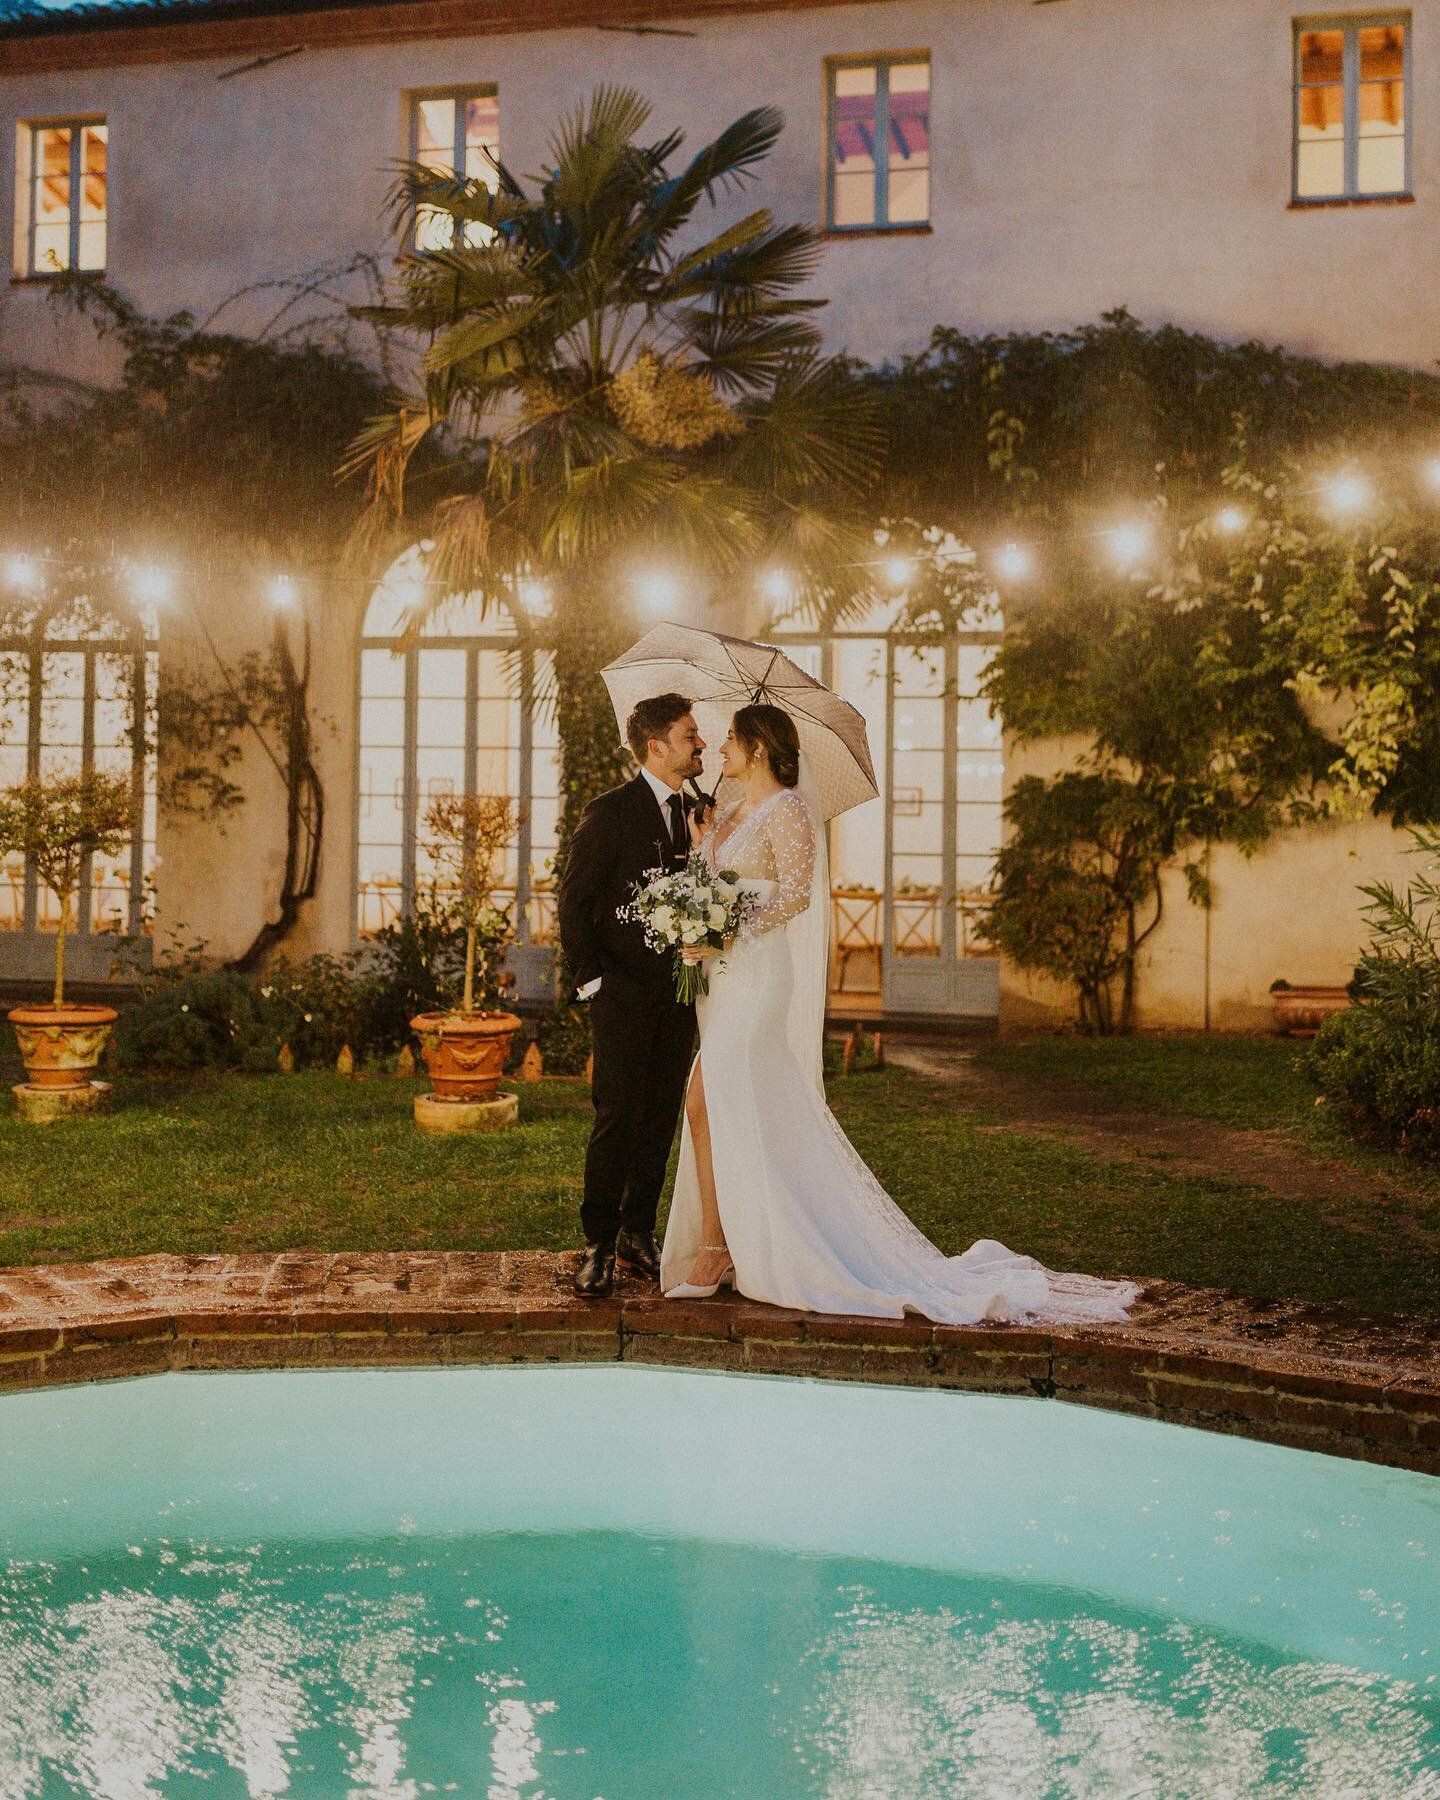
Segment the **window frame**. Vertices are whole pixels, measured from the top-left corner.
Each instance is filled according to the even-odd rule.
[[[412,165],[419,162],[419,143],[420,104],[425,101],[451,100],[455,107],[455,124],[451,147],[451,171],[462,179],[465,160],[465,124],[467,103],[472,99],[485,98],[496,101],[497,127],[497,160],[499,152],[499,84],[493,81],[406,90],[408,160]],[[420,218],[418,209],[406,235],[407,246],[413,253],[424,254],[417,242]],[[447,248],[454,248],[453,233],[451,243]]]
[[[929,48],[829,56],[824,59],[823,153],[824,169],[822,204],[823,230],[827,235],[844,236],[886,233],[924,233],[933,230],[934,194],[934,61]],[[836,73],[843,70],[872,67],[876,70],[876,138],[887,145],[887,156],[875,158],[875,219],[866,223],[846,225],[836,223],[834,213]],[[927,213],[923,220],[890,221],[888,217],[889,162],[889,71],[893,66],[924,62],[928,72],[926,124],[928,145]]]
[[[95,752],[96,658],[102,655],[129,659],[132,701],[130,783],[136,826],[129,841],[129,906],[123,932],[95,928],[92,858],[85,856],[76,893],[76,911],[71,929],[77,938],[147,937],[145,908],[145,817],[148,777],[156,757],[145,725],[158,688],[159,637],[141,622],[125,633],[74,632],[51,636],[47,628],[64,603],[39,607],[28,629],[0,631],[0,653],[26,658],[27,700],[26,779],[40,777],[44,743],[45,657],[54,654],[71,654],[83,657],[81,771],[92,772]],[[51,942],[54,935],[39,924],[39,877],[32,861],[25,859],[22,920],[17,932],[0,933],[0,949],[7,938]],[[152,657],[157,659],[152,682]]]
[[[109,117],[103,111],[19,120],[24,155],[17,156],[17,209],[23,222],[23,258],[19,274],[24,280],[52,280],[61,274],[103,279],[109,267],[111,246]],[[35,239],[39,222],[35,196],[39,133],[68,129],[71,133],[69,179],[69,262],[63,270],[36,267]],[[105,210],[105,257],[98,268],[80,268],[79,257],[84,172],[82,162],[84,131],[97,126],[106,127]]]
[[[548,703],[540,669],[546,655],[553,656],[554,646],[548,634],[535,631],[522,616],[512,615],[515,629],[475,632],[432,631],[406,642],[399,635],[360,633],[354,694],[356,750],[352,796],[351,946],[363,950],[371,935],[362,931],[361,861],[362,857],[364,652],[382,650],[394,656],[403,668],[402,696],[403,718],[399,916],[411,917],[421,888],[417,870],[420,806],[418,755],[419,657],[426,650],[462,651],[466,656],[464,768],[464,794],[478,794],[478,752],[479,655],[488,652],[514,656],[515,687],[511,696],[518,708],[515,749],[518,771],[515,892],[513,912],[516,948],[523,954],[533,948],[531,909],[536,890],[531,871],[534,849],[534,833],[531,812],[535,770],[535,720]]]
[[[1413,197],[1413,138],[1414,122],[1413,49],[1413,13],[1401,10],[1360,13],[1298,15],[1292,20],[1291,205],[1297,207],[1334,205],[1340,203],[1388,202]],[[1359,33],[1365,28],[1400,27],[1404,32],[1402,76],[1404,99],[1404,186],[1380,191],[1362,191],[1357,187],[1360,136],[1358,111],[1360,79]],[[1342,32],[1343,187],[1330,194],[1301,194],[1299,190],[1301,99],[1306,87],[1301,78],[1301,38],[1306,33],[1325,30]]]

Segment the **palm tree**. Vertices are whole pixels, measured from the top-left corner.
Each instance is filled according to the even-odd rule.
[[[750,182],[782,130],[782,115],[767,106],[743,115],[671,175],[683,135],[639,143],[651,108],[630,90],[601,87],[551,137],[551,166],[530,191],[500,162],[482,180],[414,164],[404,167],[393,195],[397,227],[416,245],[405,252],[388,304],[361,312],[422,347],[416,386],[357,438],[344,469],[367,473],[373,503],[356,544],[373,549],[424,522],[430,595],[470,589],[489,604],[546,586],[552,614],[564,780],[563,844],[586,799],[616,778],[622,758],[597,669],[627,641],[627,583],[640,559],[676,562],[717,584],[766,563],[781,564],[796,599],[843,590],[862,538],[856,503],[874,471],[879,442],[869,403],[840,360],[821,356],[814,313],[825,302],[797,293],[816,270],[821,246],[808,228],[777,225],[764,207],[694,242],[697,211]],[[439,441],[448,453],[448,493],[416,502],[405,473],[418,447]]]

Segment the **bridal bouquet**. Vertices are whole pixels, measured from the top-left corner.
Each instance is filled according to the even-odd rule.
[[[658,953],[673,951],[677,1000],[687,1005],[709,990],[703,962],[686,962],[683,952],[689,946],[708,946],[719,949],[733,936],[753,908],[755,896],[743,890],[738,876],[730,870],[713,871],[697,851],[682,870],[653,869],[635,887],[632,901],[618,909],[617,917],[642,924],[647,944]]]

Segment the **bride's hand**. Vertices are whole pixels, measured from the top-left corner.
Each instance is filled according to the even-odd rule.
[[[721,948],[713,945],[697,945],[682,946],[682,960],[689,964],[694,964],[721,953]]]
[[[704,809],[703,820],[699,815],[699,808],[693,810],[686,816],[692,845],[697,848],[704,844],[714,831],[715,808],[713,803]]]

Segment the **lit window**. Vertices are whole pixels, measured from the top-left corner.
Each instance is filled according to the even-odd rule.
[[[1409,192],[1409,135],[1407,105],[1409,26],[1405,18],[1299,23],[1296,29],[1294,196],[1299,201],[1396,195]]]
[[[412,102],[412,160],[428,168],[480,183],[493,192],[498,190],[499,124],[498,97],[493,89],[418,96]],[[422,209],[415,222],[415,247],[422,251],[450,248],[453,240],[453,223],[449,214],[433,209]],[[464,242],[473,245],[485,244],[493,233],[479,221],[464,226]]]
[[[20,166],[20,205],[28,226],[25,274],[41,276],[69,271],[101,272],[106,267],[108,126],[92,119],[23,127]]]
[[[111,950],[98,944],[92,954],[83,939],[102,939],[113,947],[113,934],[149,935],[155,858],[157,770],[154,737],[158,668],[155,622],[149,615],[126,622],[81,603],[57,605],[7,619],[0,640],[0,787],[9,787],[31,776],[45,780],[85,769],[129,777],[139,830],[114,855],[89,859],[83,869],[73,925],[80,941],[71,951],[78,974],[104,978]],[[57,929],[60,903],[21,856],[0,859],[0,934],[0,971],[22,973],[26,965],[7,954],[4,946]]]
[[[832,230],[887,229],[927,224],[930,213],[930,65],[927,57],[913,57],[830,63],[828,80],[827,225]]]
[[[553,944],[555,899],[551,874],[558,838],[560,793],[558,736],[553,701],[553,657],[549,650],[520,634],[509,611],[499,606],[484,612],[471,597],[457,596],[428,617],[413,639],[405,640],[410,615],[405,576],[414,573],[408,551],[373,594],[364,623],[361,648],[356,923],[359,938],[370,937],[432,893],[443,893],[447,878],[427,840],[425,816],[435,798],[459,794],[509,794],[520,816],[517,838],[504,857],[496,890],[497,901],[511,909],[520,946]]]

